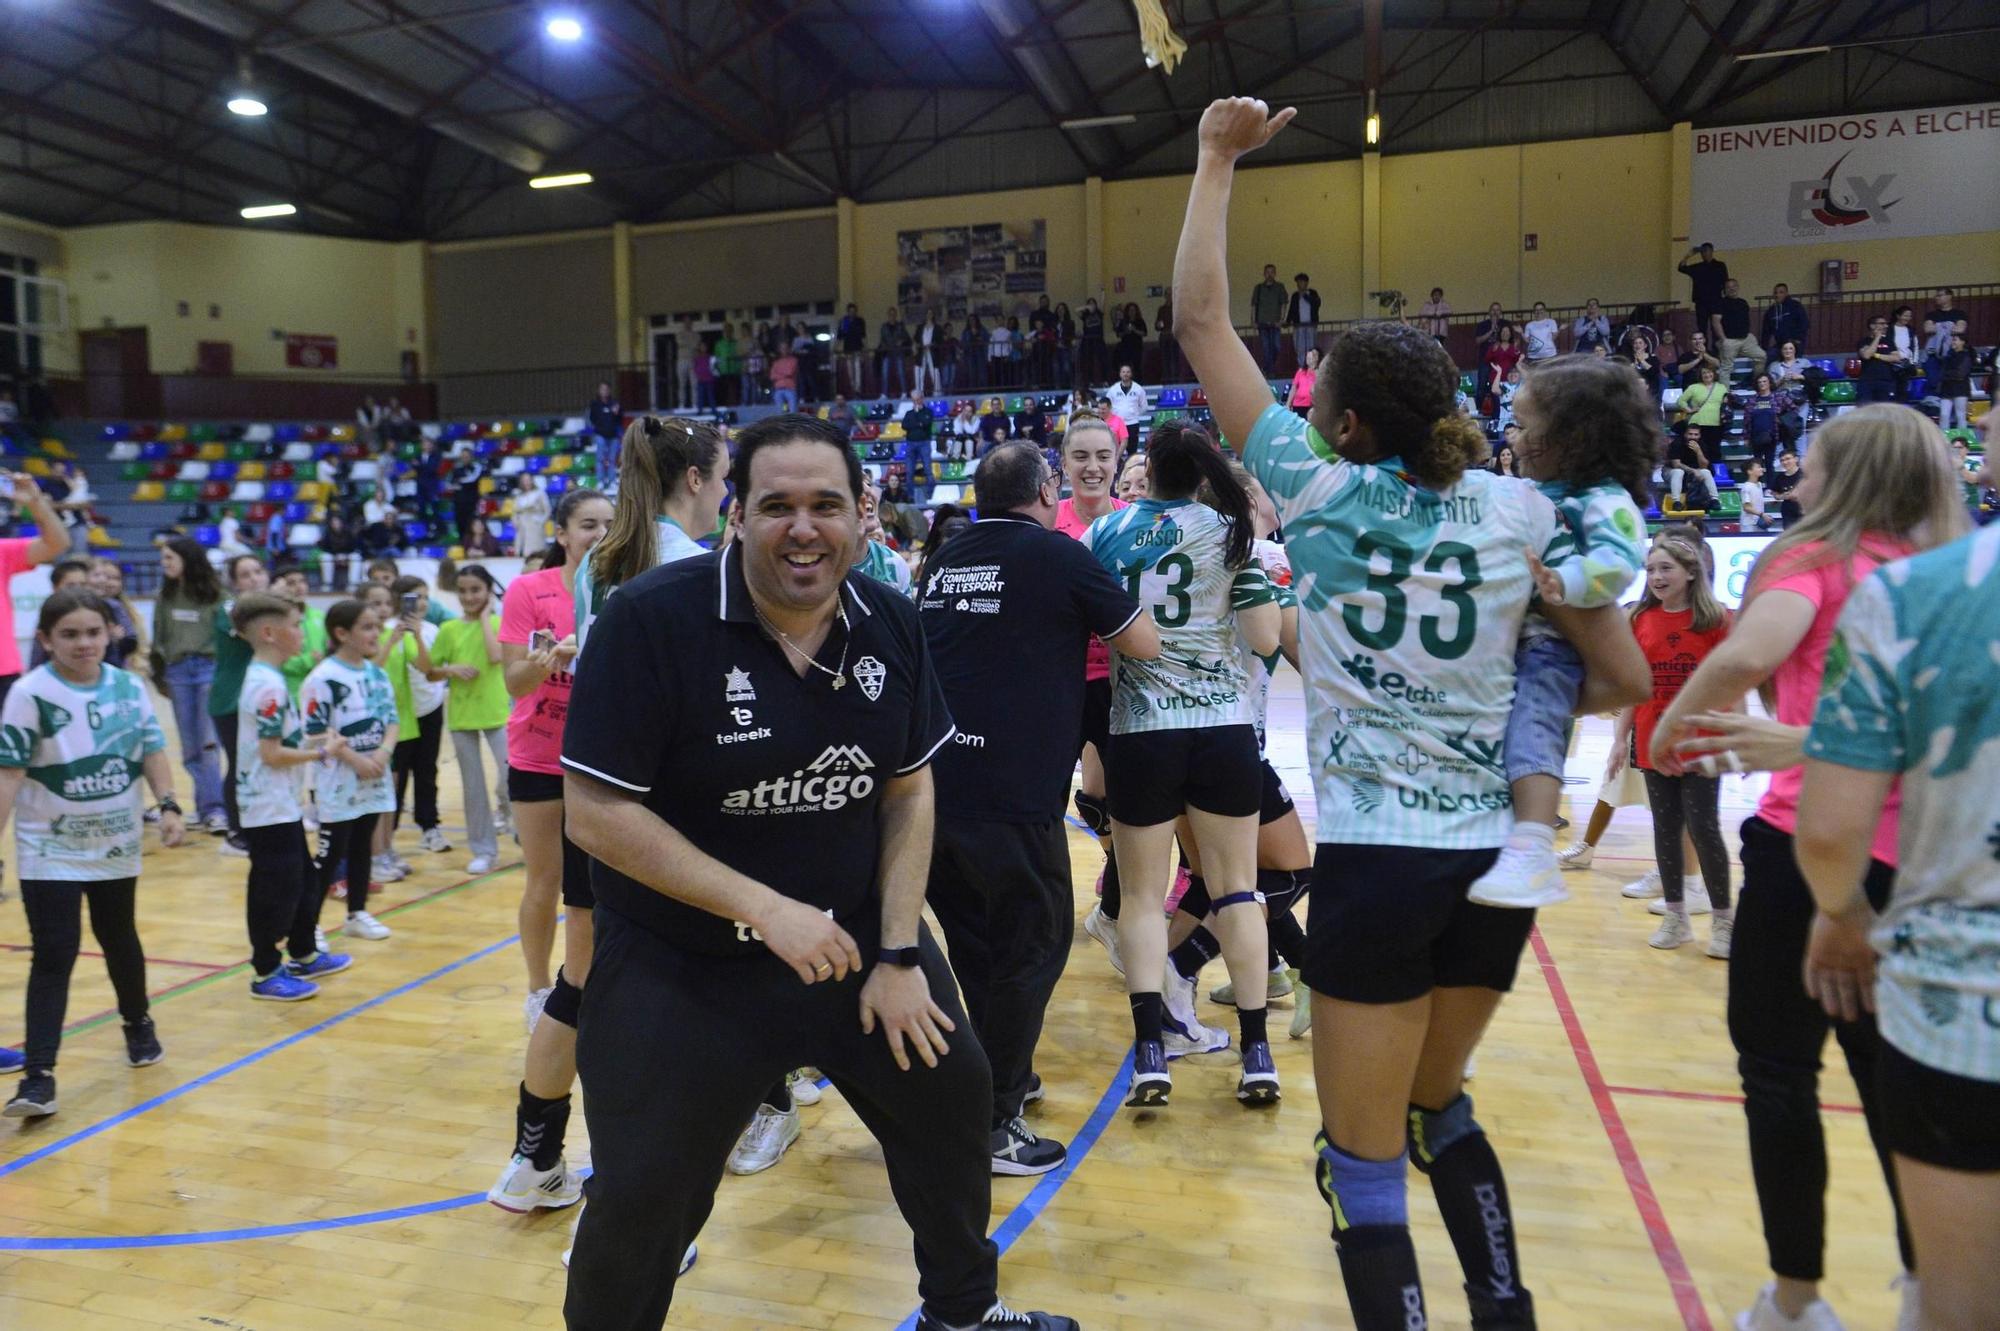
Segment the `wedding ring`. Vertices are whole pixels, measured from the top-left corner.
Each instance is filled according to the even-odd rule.
[[[826,973],[830,973],[833,968],[830,963],[822,962],[816,963],[813,969],[815,974]]]

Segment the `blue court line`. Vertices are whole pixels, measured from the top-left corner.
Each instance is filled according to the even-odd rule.
[[[1128,1089],[1133,1071],[1133,1053],[1128,1049],[1123,1061],[1092,1113],[1072,1141],[1064,1164],[1054,1171],[1041,1177],[1034,1188],[1012,1209],[992,1236],[1002,1257],[1038,1218],[1088,1156],[1114,1118]],[[896,1331],[915,1331],[921,1312],[920,1307],[899,1324]]]
[[[229,1075],[374,1008],[516,944],[518,934],[481,949],[461,959],[379,995],[115,1115],[107,1119],[0,1166],[0,1179]],[[37,1245],[34,1240],[0,1236],[0,1249]]]
[[[1072,815],[1064,814],[1064,821],[1073,827],[1088,834],[1094,835],[1088,825]]]

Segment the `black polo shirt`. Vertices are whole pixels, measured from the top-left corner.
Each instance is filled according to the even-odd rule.
[[[595,669],[576,676],[564,735],[562,764],[573,771],[643,795],[645,805],[705,853],[784,895],[827,911],[845,926],[878,911],[879,801],[884,782],[924,768],[954,731],[914,608],[893,589],[850,573],[840,591],[849,629],[836,622],[816,658],[831,671],[846,653],[842,688],[818,669],[796,674],[781,645],[762,633],[749,598],[739,547],[722,551],[661,566],[623,585],[590,630]],[[747,926],[688,906],[597,862],[592,879],[598,902],[678,947],[722,957],[763,951]]]
[[[1130,625],[1142,608],[1081,543],[1016,514],[987,516],[949,542],[930,566],[918,599],[922,625],[958,731],[938,755],[934,774],[939,815],[1038,824],[1061,816],[1068,800],[1069,782],[1081,736],[1087,648],[1092,633],[1109,639]]]
[[[1749,337],[1751,322],[1750,308],[1747,301],[1741,298],[1720,297],[1716,302],[1715,313],[1719,315],[1724,337],[1734,340]]]

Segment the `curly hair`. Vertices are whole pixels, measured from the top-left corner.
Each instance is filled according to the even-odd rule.
[[[1483,463],[1488,458],[1488,443],[1479,428],[1457,411],[1458,371],[1438,342],[1429,335],[1400,323],[1366,322],[1341,333],[1322,362],[1314,401],[1324,401],[1334,417],[1351,410],[1384,455],[1400,456],[1408,473],[1426,487],[1441,489],[1455,484],[1467,469]]]
[[[1659,411],[1631,364],[1583,355],[1565,355],[1543,362],[1527,373],[1524,392],[1515,402],[1516,419],[1531,450],[1552,460],[1548,478],[1579,490],[1611,482],[1621,485],[1643,510],[1651,501],[1650,482],[1663,437]]]

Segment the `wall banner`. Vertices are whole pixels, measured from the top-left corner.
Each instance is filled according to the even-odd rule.
[[[1722,250],[1980,232],[2000,228],[2000,173],[1991,168],[2000,155],[2000,102],[1939,108],[1692,130],[1692,243],[1712,242]]]

